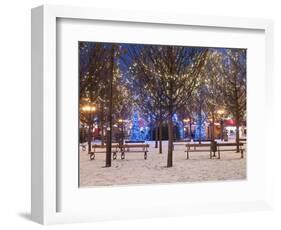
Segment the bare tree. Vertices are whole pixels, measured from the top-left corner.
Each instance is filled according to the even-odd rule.
[[[211,138],[213,142],[215,138],[215,121],[216,121],[218,117],[216,116],[218,115],[217,110],[222,108],[223,106],[224,108],[224,99],[223,94],[222,92],[224,87],[220,72],[214,67],[216,67],[214,63],[216,63],[218,58],[218,52],[220,52],[216,49],[209,49],[207,59],[203,69],[202,70],[202,76],[201,81],[202,87],[206,88],[205,89],[204,92],[202,96],[204,101],[204,111],[210,119],[208,120],[211,120]]]
[[[80,116],[80,121],[87,124],[88,128],[88,151],[91,152],[91,146],[93,123],[94,115],[96,115],[93,110],[83,110],[82,108],[86,106],[97,107],[98,99],[100,95],[106,84],[107,78],[105,77],[108,66],[108,50],[106,45],[99,43],[79,42],[79,94]],[[99,87],[96,86],[99,85]]]
[[[90,117],[88,111],[80,110],[80,121],[87,123],[89,128],[88,139],[89,151],[91,151],[91,131],[93,127],[93,118],[96,117],[100,118],[96,120],[100,121],[100,127],[102,135],[102,145],[104,142],[104,124],[106,124],[107,149],[106,160],[106,167],[111,167],[112,126],[114,121],[112,120],[124,113],[127,107],[129,111],[128,99],[127,101],[124,94],[125,91],[120,82],[121,81],[120,72],[117,59],[121,55],[120,48],[117,44],[98,43],[86,42],[79,42],[79,88],[80,108],[86,105],[93,105],[98,111],[94,114],[90,112]]]
[[[142,114],[147,116],[152,124],[154,124],[155,130],[155,148],[158,148],[158,140],[159,142],[159,153],[162,154],[162,125],[165,114],[163,107],[163,92],[161,87],[159,87],[159,82],[156,75],[153,73],[152,69],[148,70],[145,63],[149,63],[151,61],[147,55],[144,51],[145,47],[141,45],[129,45],[126,50],[129,57],[129,62],[125,60],[124,62],[128,67],[129,71],[128,72],[130,85],[130,89],[133,93],[135,103],[140,110]]]
[[[168,150],[167,167],[172,167],[173,163],[173,114],[177,112],[182,106],[186,105],[193,92],[198,86],[198,79],[202,66],[204,65],[207,52],[207,49],[203,49],[171,46],[150,46],[145,46],[140,50],[133,50],[132,53],[135,60],[135,66],[139,70],[135,72],[135,77],[142,82],[143,90],[145,90],[153,97],[159,99],[158,91],[162,92],[160,101],[168,123],[168,134],[169,138],[168,145]],[[139,74],[140,71],[143,74]]]
[[[222,79],[222,85],[221,89],[223,94],[224,102],[225,106],[229,111],[235,117],[236,123],[236,136],[237,152],[239,152],[239,127],[242,120],[245,115],[246,109],[246,49],[228,49],[225,53],[225,51],[218,54],[219,55],[216,62],[215,62],[217,70],[220,71]]]
[[[153,97],[144,90],[142,90],[142,87],[138,87],[133,89],[133,91],[135,95],[135,103],[136,105],[139,109],[143,117],[150,121],[152,128],[154,125],[155,131],[155,148],[158,148],[158,140],[159,142],[159,152],[161,155],[162,151],[162,123],[163,121],[164,113],[161,107],[161,102],[159,101],[160,97]]]

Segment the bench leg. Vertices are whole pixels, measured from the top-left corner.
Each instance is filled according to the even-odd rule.
[[[125,153],[123,152],[121,152],[121,159],[124,160],[125,158]]]
[[[90,156],[90,160],[95,160],[95,153],[91,153]]]
[[[212,159],[212,151],[210,151],[210,159]]]
[[[189,158],[189,152],[187,150],[187,161]]]
[[[241,159],[244,158],[244,151],[245,150],[241,149]]]
[[[220,152],[220,150],[218,150],[218,159],[221,159]]]
[[[144,154],[144,158],[146,161],[147,157],[147,152],[145,152]]]

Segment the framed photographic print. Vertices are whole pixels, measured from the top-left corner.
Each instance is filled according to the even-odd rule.
[[[272,184],[270,163],[272,150],[268,143],[268,136],[259,134],[271,132],[272,126],[260,126],[260,120],[271,119],[274,100],[271,89],[274,80],[272,70],[273,46],[272,36],[273,26],[271,20],[218,17],[203,17],[143,12],[128,12],[60,6],[42,6],[32,9],[32,219],[42,224],[179,215],[200,213],[267,209],[271,207]]]

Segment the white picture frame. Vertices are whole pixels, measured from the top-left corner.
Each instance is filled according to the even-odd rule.
[[[33,220],[42,224],[49,224],[73,222],[118,219],[179,215],[202,213],[268,209],[272,207],[273,182],[271,178],[272,171],[271,164],[273,150],[266,138],[262,149],[258,150],[266,162],[260,166],[261,171],[257,175],[262,175],[262,179],[255,182],[255,188],[263,187],[263,191],[251,200],[249,198],[250,193],[254,187],[248,189],[248,195],[243,197],[243,192],[237,191],[237,197],[231,200],[226,197],[217,198],[205,197],[200,203],[197,198],[193,203],[178,200],[177,198],[171,198],[168,203],[161,204],[160,198],[153,203],[149,207],[141,205],[142,201],[133,203],[125,199],[126,194],[138,197],[149,194],[163,193],[163,189],[168,193],[182,198],[181,190],[187,192],[186,196],[204,196],[204,193],[197,193],[201,190],[220,191],[224,188],[226,192],[245,186],[249,181],[227,184],[221,183],[215,186],[211,183],[196,184],[194,191],[191,184],[140,186],[101,188],[95,188],[83,192],[83,196],[98,195],[100,201],[108,195],[122,196],[122,201],[109,200],[110,204],[116,207],[110,210],[108,204],[102,209],[102,203],[97,200],[89,200],[89,204],[70,195],[66,200],[70,203],[66,206],[72,206],[74,211],[60,208],[60,200],[65,193],[61,193],[63,178],[58,176],[60,163],[64,159],[57,156],[58,147],[57,138],[57,112],[57,97],[60,89],[57,83],[57,25],[58,19],[85,20],[91,20],[102,21],[110,24],[114,22],[148,24],[155,26],[182,27],[188,26],[201,28],[218,28],[224,30],[249,30],[262,31],[264,38],[264,52],[262,57],[265,72],[261,74],[260,84],[256,85],[257,88],[264,87],[260,95],[267,109],[260,115],[270,120],[274,104],[273,92],[271,90],[274,83],[273,72],[273,24],[272,20],[223,17],[197,16],[167,14],[152,12],[123,11],[47,5],[32,9],[32,166],[31,211]],[[268,133],[273,127],[266,127]],[[256,149],[252,146],[250,150]]]

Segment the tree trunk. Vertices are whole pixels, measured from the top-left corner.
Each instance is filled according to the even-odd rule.
[[[167,163],[167,167],[172,167],[173,165],[173,127],[172,114],[169,114],[168,123],[168,138],[169,136],[168,145],[168,152]]]
[[[192,138],[192,128],[191,117],[189,117],[189,135],[190,141]]]
[[[101,103],[101,113],[100,117],[101,121],[101,145],[104,146],[104,106],[102,101]]]
[[[106,145],[106,163],[105,167],[111,167],[111,153],[112,137],[112,131],[110,127],[112,127],[109,123],[109,127],[107,127],[107,131],[106,134],[107,138]]]
[[[163,130],[162,125],[162,118],[159,123],[159,154],[162,154],[162,134]]]
[[[214,112],[212,112],[212,127],[211,136],[213,142],[215,139],[215,119]]]
[[[112,45],[111,52],[111,66],[110,75],[109,94],[109,102],[108,121],[107,134],[106,153],[106,167],[111,167],[112,143],[112,121],[113,97],[113,84],[114,66],[114,53],[115,53],[114,49],[114,45]]]
[[[224,123],[223,125],[224,122],[222,118],[220,122],[221,122],[220,126],[221,124],[221,133],[220,131],[221,141],[225,140],[224,139],[224,131],[223,133],[224,129]]]
[[[155,148],[158,148],[158,126],[156,121],[155,132]]]
[[[237,111],[236,116],[236,151],[238,154],[239,150],[239,137],[240,139],[239,134],[239,123],[240,121],[239,114]]]
[[[101,145],[104,146],[104,138],[105,140],[104,133],[104,123],[105,122],[101,121]]]
[[[91,151],[91,149],[92,135],[91,129],[92,125],[90,124],[89,124],[88,133],[88,153],[92,152]]]

